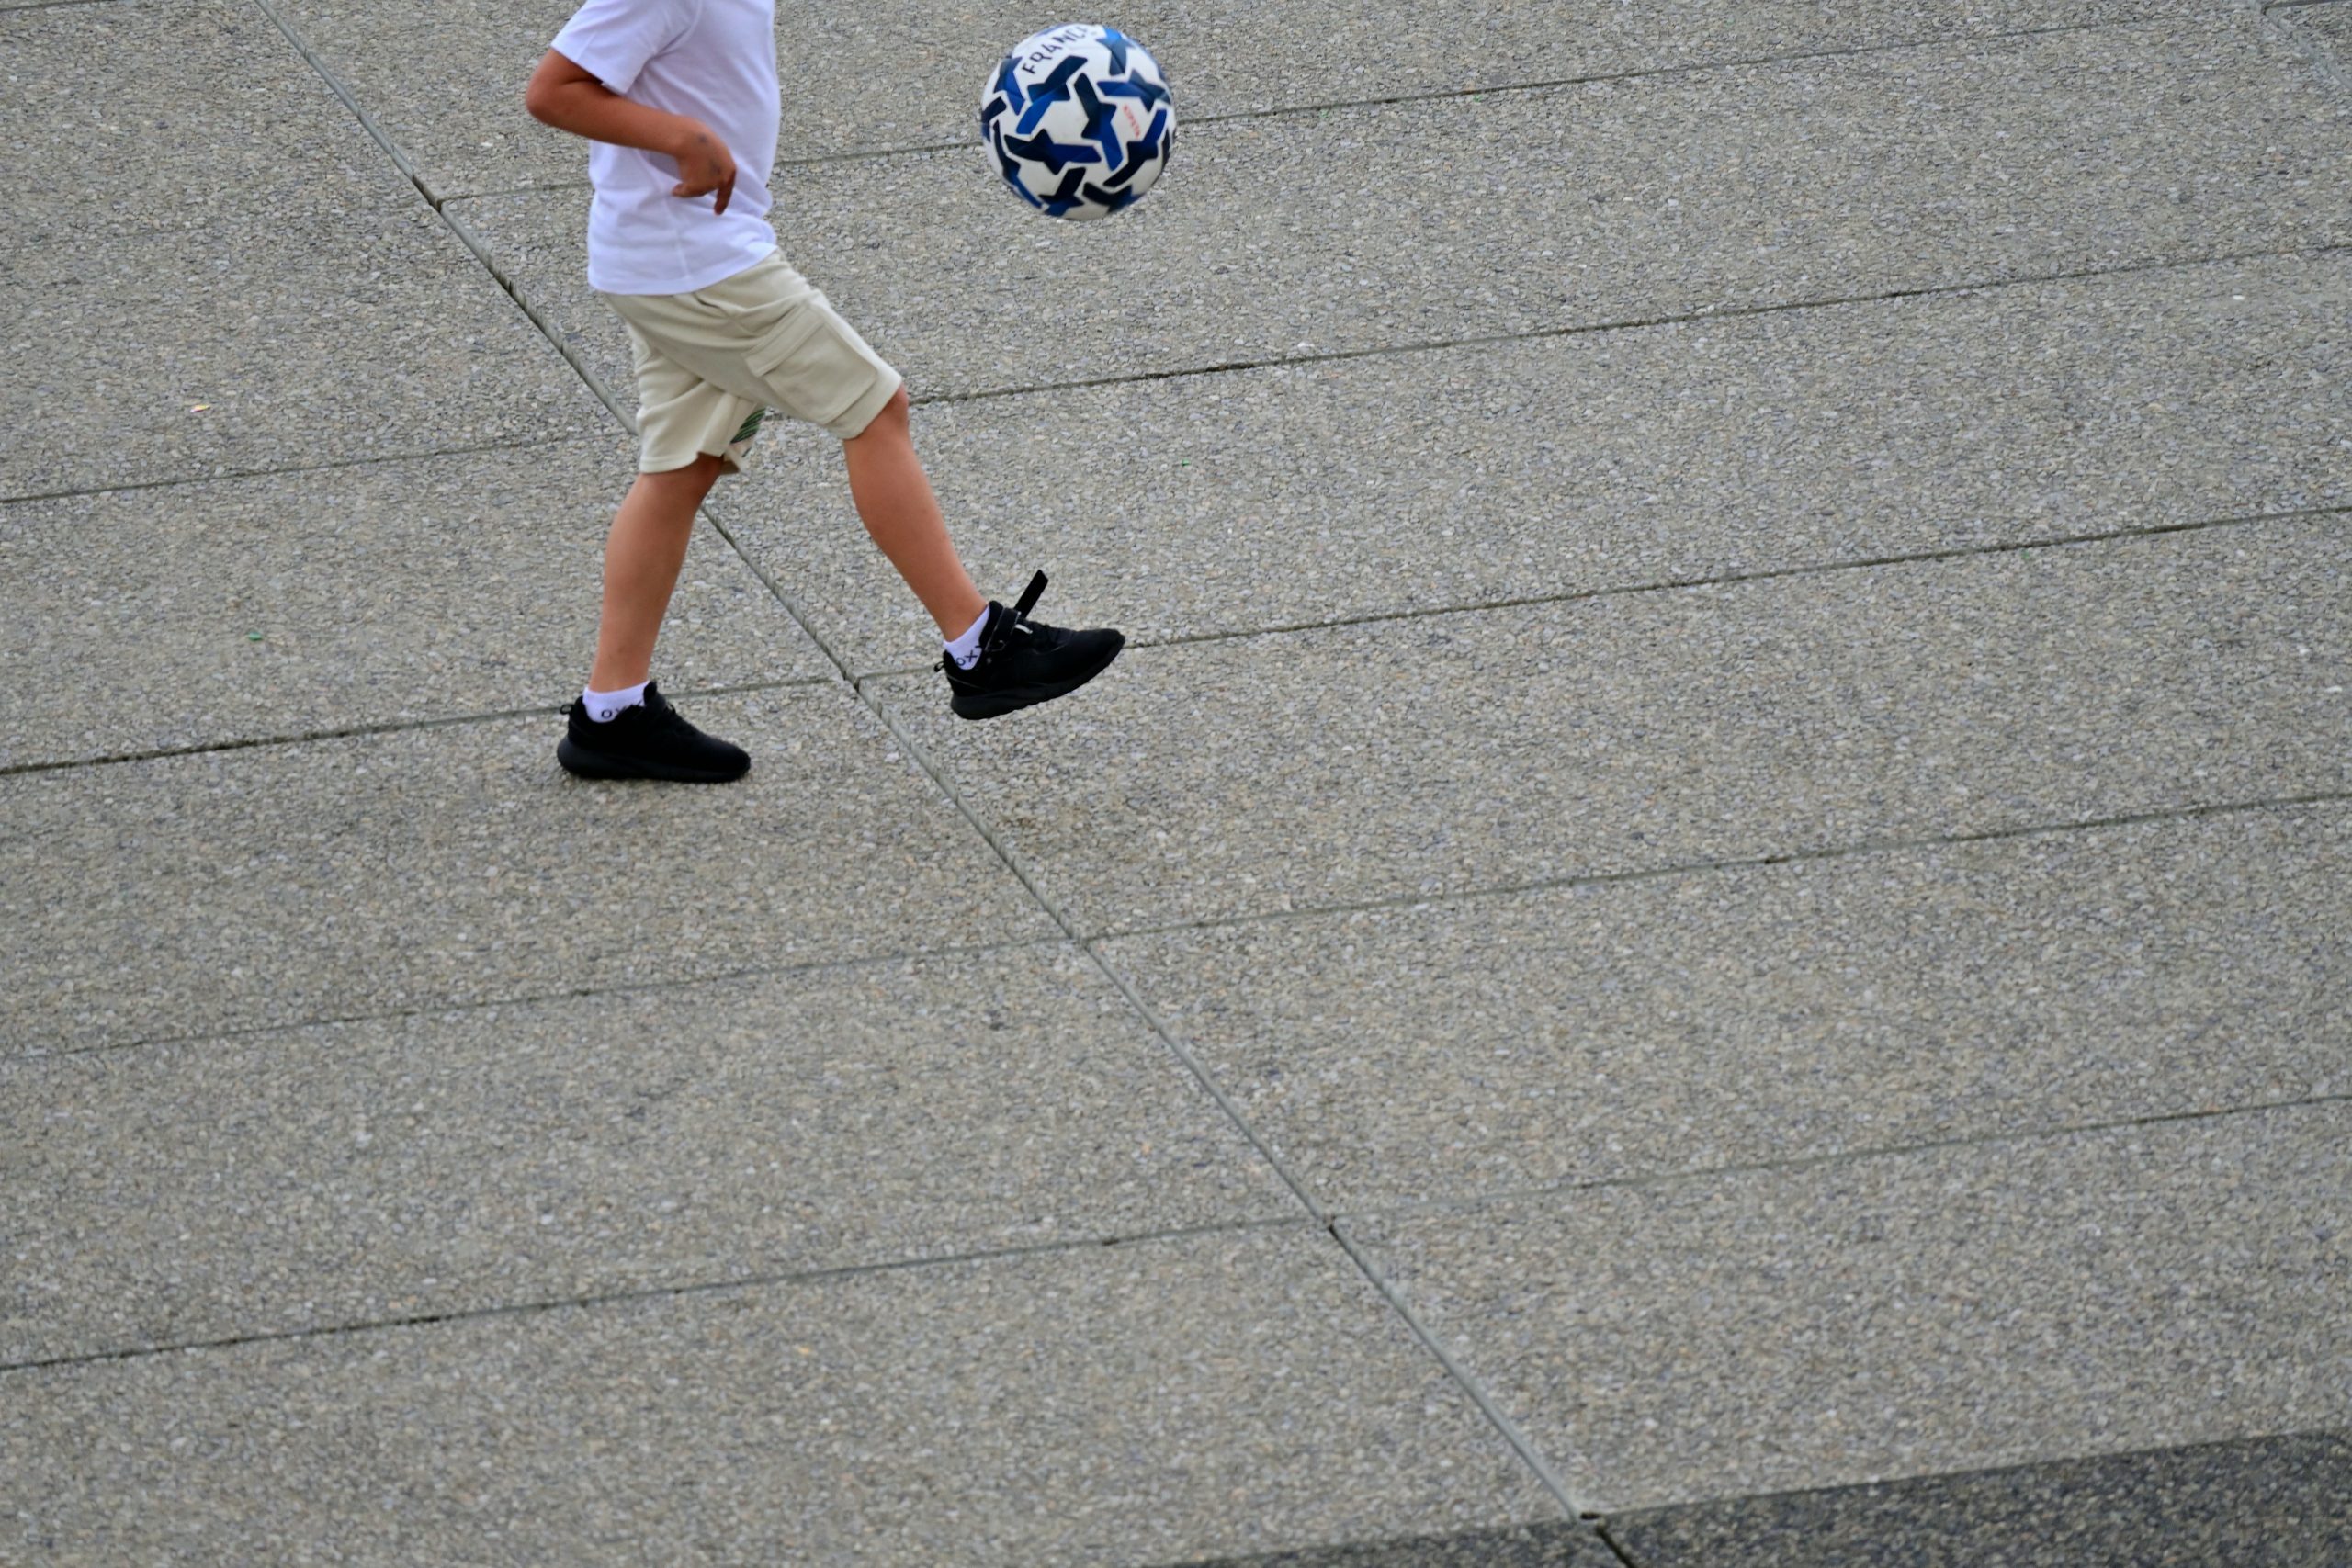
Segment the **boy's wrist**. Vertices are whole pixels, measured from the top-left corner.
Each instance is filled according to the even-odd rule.
[[[718,144],[718,139],[709,127],[700,120],[687,116],[671,115],[665,142],[661,151],[674,160],[681,159],[699,147],[707,147]]]

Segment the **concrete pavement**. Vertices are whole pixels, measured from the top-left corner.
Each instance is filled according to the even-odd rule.
[[[579,784],[551,755],[592,633],[598,541],[631,468],[625,346],[581,276],[585,155],[519,107],[562,0],[0,0],[0,1562],[720,1562],[1402,1568],[2056,1563],[2336,1567],[2352,1559],[2352,0],[1504,6],[1476,15],[1159,0],[1117,17],[1168,68],[1188,129],[1152,200],[1102,226],[1052,226],[995,192],[967,119],[995,52],[1055,17],[919,0],[836,17],[780,6],[786,108],[775,218],[786,251],[910,378],[920,443],[968,558],[1001,596],[1045,566],[1049,619],[1121,623],[1136,646],[1073,700],[987,727],[948,720],[926,625],[858,529],[829,441],[786,429],[707,508],[656,672],[692,716],[754,752],[751,779],[713,792]]]

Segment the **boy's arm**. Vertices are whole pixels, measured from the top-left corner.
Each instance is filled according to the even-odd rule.
[[[734,162],[723,141],[701,121],[639,104],[611,92],[593,74],[551,49],[536,70],[525,93],[525,108],[542,123],[594,141],[632,147],[670,156],[677,164],[682,178],[671,194],[684,198],[716,194],[715,214],[726,211],[737,175]]]

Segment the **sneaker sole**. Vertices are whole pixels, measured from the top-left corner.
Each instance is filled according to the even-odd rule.
[[[748,766],[729,771],[697,769],[603,753],[579,745],[567,736],[558,742],[558,759],[563,769],[577,777],[600,780],[654,780],[683,783],[727,783],[741,778],[749,771]]]
[[[988,719],[1063,696],[1083,686],[1107,669],[1125,649],[1123,635],[1097,662],[1077,674],[1054,682],[981,693],[954,692],[950,708],[960,717],[969,720]]]

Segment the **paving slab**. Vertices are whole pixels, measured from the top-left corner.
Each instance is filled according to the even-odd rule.
[[[0,18],[0,95],[10,106],[0,124],[0,184],[10,193],[0,243],[75,246],[115,243],[122,235],[209,220],[232,210],[262,215],[293,207],[348,212],[417,205],[417,195],[261,8],[246,0],[127,0],[17,10]],[[96,178],[60,177],[75,167],[96,173]]]
[[[325,214],[300,209],[163,233],[130,233],[107,245],[0,250],[0,352],[18,369],[0,389],[0,413],[12,437],[0,450],[0,500],[342,461],[550,441],[568,434],[609,434],[612,418],[455,236],[422,209]]]
[[[9,1176],[0,1201],[17,1289],[0,1295],[0,1364],[907,1260],[1299,1214],[1289,1190],[1082,953],[1056,946],[901,961],[109,1052],[0,1061],[0,1121]]]
[[[548,705],[565,700],[586,676],[601,593],[601,546],[615,506],[634,478],[634,443],[610,438],[0,505],[0,661],[18,674],[0,694],[0,767],[57,762]],[[833,668],[729,545],[707,525],[696,530],[662,638],[658,671],[667,692],[831,677]]]
[[[1052,620],[1123,626],[1133,640],[1152,641],[2333,505],[2352,502],[2352,393],[2335,326],[2352,308],[2352,251],[1780,312],[1726,320],[929,406],[916,411],[917,440],[966,558],[1007,602],[1036,564],[1053,572]],[[854,522],[840,458],[828,442],[784,440],[715,494],[714,510],[856,670],[871,672],[917,662],[931,624]],[[1120,456],[1120,485],[1040,482],[1041,475],[1088,473],[1107,452]]]
[[[1784,1169],[1739,1172],[1343,1222],[1427,1324],[1550,1459],[1585,1507],[1602,1511],[2327,1427],[2352,1419],[2352,1325],[2340,1303],[2352,1245],[2338,1218],[2352,1173],[2352,1105],[2337,1102],[2040,1139],[2003,1140]]]
[[[0,1374],[0,1518],[17,1551],[121,1559],[605,1562],[692,1554],[721,1562],[1094,1568],[1559,1517],[1556,1506],[1327,1235],[1302,1226],[831,1277],[818,1280]]]
[[[968,149],[780,170],[773,183],[781,245],[922,395],[954,395],[1317,355],[2352,242],[2352,104],[2248,12],[2210,12],[2194,18],[1290,116],[1196,126],[1153,197],[1110,223],[1051,224],[1008,197]],[[610,385],[628,390],[626,339],[583,282],[584,190],[562,190],[450,203],[520,288]]]
[[[742,784],[691,790],[575,782],[554,761],[561,718],[548,715],[0,777],[0,968],[27,979],[0,1000],[0,1052],[109,1044],[696,978],[857,957],[1035,940],[1057,934],[966,824],[854,698],[830,685],[697,700],[688,716],[752,752],[753,772]]]
[[[1006,723],[967,728],[938,716],[931,674],[872,682],[962,791],[1089,932],[1138,930],[1709,863],[2326,793],[2352,787],[2350,528],[2342,516],[2224,528],[1132,651],[1082,694]]]
[[[1742,1499],[1623,1516],[1609,1521],[1610,1533],[1640,1568],[1870,1568],[1891,1562],[1934,1568],[1998,1563],[2015,1568],[2331,1568],[2352,1559],[2352,1441],[2323,1432],[2032,1465],[2007,1470]]]
[[[2189,11],[2198,0],[2005,0],[1960,12],[1898,0],[1871,0],[1829,13],[1790,0],[1724,7],[1690,0],[1653,6],[1495,7],[1468,27],[1442,15],[1394,6],[1345,9],[1254,6],[1236,0],[1147,0],[1119,11],[1117,24],[1150,47],[1171,77],[1186,123],[1238,113],[1941,39],[2119,21]],[[277,0],[277,6],[444,197],[585,181],[581,146],[529,119],[521,107],[521,85],[571,10],[573,0],[456,6],[464,25],[452,28],[447,0],[392,0],[362,7],[320,0]],[[1039,27],[1038,12],[1006,0],[903,0],[824,15],[815,6],[781,6],[776,28],[784,95],[779,159],[792,161],[972,142],[980,85],[1000,52]]]
[[[1107,943],[1105,953],[1317,1199],[1337,1209],[1676,1172],[2352,1093],[2352,1014],[2340,983],[2352,961],[2352,806],[2243,814],[1136,937]]]

